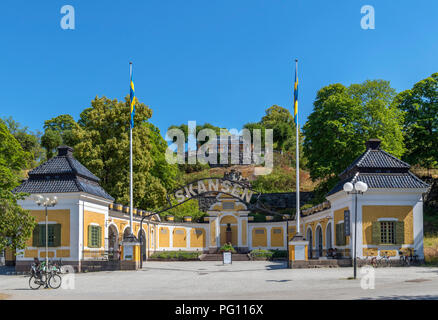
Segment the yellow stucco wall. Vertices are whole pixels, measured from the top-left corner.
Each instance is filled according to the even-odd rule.
[[[48,209],[48,221],[57,223],[61,225],[61,246],[70,247],[70,210],[66,209],[52,210]],[[37,223],[41,222],[45,223],[45,210],[31,210],[30,214],[35,217]],[[24,257],[31,258],[38,257],[38,249],[33,250],[25,249],[24,252]],[[27,240],[26,244],[28,247],[32,247],[33,236]],[[48,255],[49,259],[54,257],[54,251],[49,251]],[[41,251],[39,256],[45,258],[45,250]]]
[[[119,242],[123,240],[123,233],[126,226],[129,225],[129,221],[120,219],[112,218],[112,219],[115,225],[116,224],[118,232],[118,238]]]
[[[56,257],[58,258],[62,258],[69,257],[70,255],[70,250],[57,250],[56,253]]]
[[[252,231],[252,247],[266,247],[267,245],[267,233],[266,228],[262,228],[260,227],[258,228],[253,228]],[[262,234],[258,234],[257,235],[256,230],[264,230],[264,233]]]
[[[228,223],[233,224],[237,224],[237,220],[236,217],[229,215],[228,215],[221,218],[220,223],[222,224],[226,224]]]
[[[190,246],[193,247],[205,247],[206,238],[205,231],[204,229],[200,228],[192,228],[190,232]],[[197,234],[197,229],[200,233],[202,230],[202,234]]]
[[[243,220],[241,224],[241,242],[243,246],[247,246],[247,221],[245,220]]]
[[[283,228],[279,227],[275,227],[271,229],[271,247],[280,247],[284,245],[283,240],[284,242],[283,235]],[[274,230],[280,230],[280,233],[275,233]]]
[[[186,247],[186,230],[183,228],[174,228],[173,233],[173,247]],[[179,230],[183,232],[184,233],[178,233],[175,231]]]
[[[362,214],[363,236],[363,245],[372,244],[372,223],[376,221],[380,218],[396,218],[400,221],[404,221],[404,244],[414,244],[413,229],[413,206],[362,206]]]
[[[52,210],[48,209],[48,222],[55,222],[61,225],[61,246],[70,246],[70,210],[66,209],[58,210]],[[45,210],[31,210],[30,213],[33,217],[34,216],[37,223],[41,222],[45,222]],[[26,243],[27,246],[32,246],[32,236]]]
[[[89,248],[90,244],[88,242],[88,227],[91,223],[98,224],[101,228],[101,248],[105,247],[104,246],[105,231],[105,214],[85,210],[84,213],[84,236],[83,240]]]
[[[169,247],[170,235],[169,228],[165,227],[160,227],[159,230],[159,247]],[[167,233],[163,233],[162,230],[165,230],[166,232]]]
[[[52,251],[48,251],[47,254],[48,258],[53,258],[54,256],[54,252]],[[40,251],[40,258],[44,258],[46,257],[46,253],[44,249],[43,251]]]
[[[209,245],[211,246],[215,246],[216,244],[216,220],[214,220],[210,222],[210,241]]]
[[[38,250],[36,249],[31,249],[33,250],[26,249],[24,253],[24,257],[27,258],[33,258],[38,257]]]

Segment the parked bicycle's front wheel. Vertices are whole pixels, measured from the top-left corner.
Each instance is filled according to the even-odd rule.
[[[50,276],[49,281],[49,286],[54,289],[56,289],[60,287],[62,281],[61,277],[57,274],[54,274]]]

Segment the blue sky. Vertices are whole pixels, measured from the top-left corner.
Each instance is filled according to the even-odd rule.
[[[303,123],[312,110],[316,91],[324,86],[333,83],[349,84],[362,82],[367,79],[389,79],[393,87],[400,91],[411,88],[414,83],[438,71],[438,18],[438,1],[420,0],[415,2],[403,0],[344,0],[330,1],[308,0],[270,0],[106,1],[89,0],[37,1],[2,0],[0,4],[0,84],[1,118],[11,116],[17,121],[33,130],[42,130],[44,120],[67,113],[78,119],[80,113],[96,95],[120,99],[129,93],[129,60],[134,62],[134,81],[138,98],[153,109],[152,123],[159,127],[163,135],[169,125],[195,120],[199,123],[207,122],[226,128],[241,128],[244,123],[259,121],[267,107],[276,104],[291,109],[295,58],[299,58],[300,96],[300,122]],[[67,3],[75,7],[75,30],[62,30],[60,8]],[[359,26],[362,15],[360,10],[363,5],[373,5],[375,9],[375,30],[364,30]]]

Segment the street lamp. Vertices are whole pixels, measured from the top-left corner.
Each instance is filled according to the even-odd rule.
[[[357,269],[356,258],[356,254],[357,232],[357,195],[365,193],[368,189],[368,185],[362,181],[358,181],[353,185],[352,183],[348,182],[344,184],[343,189],[347,194],[354,194],[355,196],[355,202],[354,223],[354,244],[353,259],[354,275],[354,279],[356,279]]]
[[[47,207],[52,207],[56,205],[58,201],[57,196],[45,197],[41,195],[36,195],[34,200],[37,205],[40,206],[44,206],[45,208],[45,220],[46,226],[45,239],[46,253],[46,257],[45,262],[46,260],[46,271],[48,267],[48,214]]]

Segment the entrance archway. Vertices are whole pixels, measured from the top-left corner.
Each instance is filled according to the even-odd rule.
[[[312,233],[312,229],[308,227],[306,237],[309,242],[308,249],[308,259],[311,259],[312,257],[313,240]]]
[[[332,248],[332,226],[329,222],[326,228],[326,245],[327,251],[330,248]]]
[[[131,235],[131,229],[128,225],[128,227],[126,227],[123,233],[123,239],[125,239]]]
[[[110,260],[117,260],[119,259],[118,254],[119,245],[118,244],[118,231],[115,225],[110,225],[108,229],[108,255]]]
[[[323,256],[323,239],[322,230],[321,226],[318,226],[316,230],[316,236],[315,241],[316,239],[316,244],[317,256],[318,258]]]

